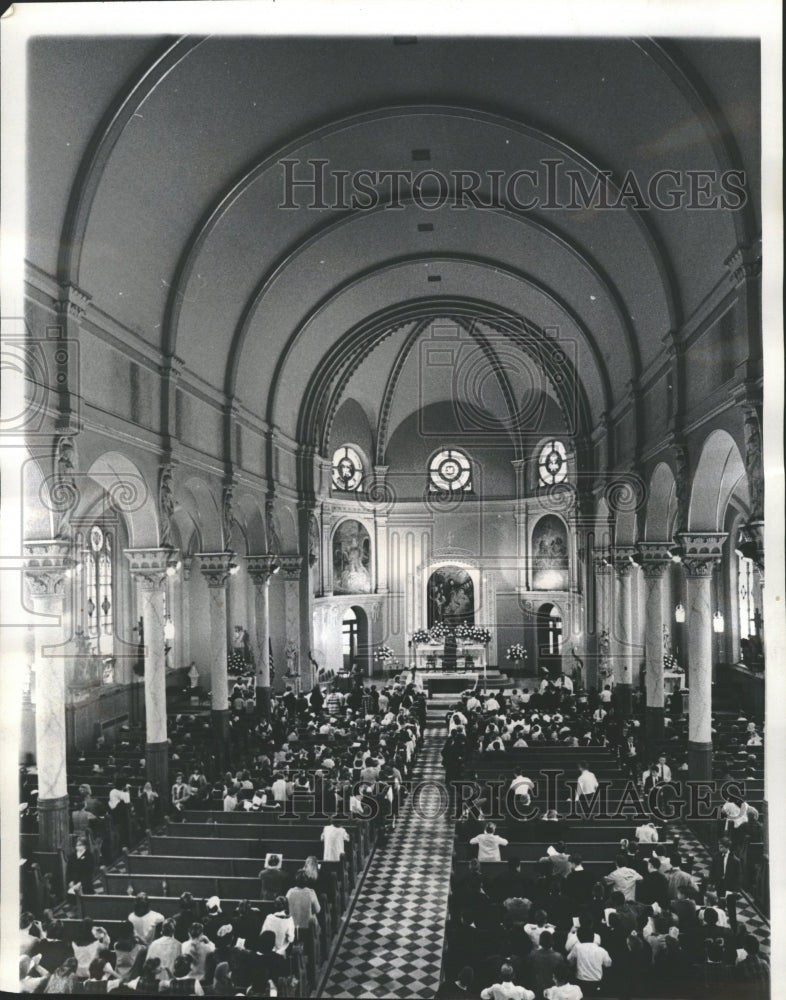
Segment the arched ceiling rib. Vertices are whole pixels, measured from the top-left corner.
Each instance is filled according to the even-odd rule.
[[[440,267],[440,298],[484,301],[541,329],[552,327],[581,344],[582,390],[598,412],[613,407],[660,351],[662,336],[677,327],[724,275],[723,261],[736,245],[755,237],[755,198],[740,212],[539,211],[481,210],[427,212],[412,206],[354,213],[281,209],[281,156],[326,158],[330,169],[499,170],[504,177],[558,157],[590,183],[595,168],[609,169],[617,182],[630,170],[644,180],[661,169],[746,169],[757,193],[758,120],[746,118],[732,100],[750,101],[756,89],[757,45],[736,42],[740,58],[731,70],[694,40],[665,45],[644,39],[420,39],[414,46],[393,46],[390,39],[192,38],[175,39],[36,40],[31,48],[29,213],[41,231],[62,233],[60,260],[53,266],[44,241],[31,236],[27,257],[61,282],[81,285],[100,312],[133,330],[166,355],[177,352],[187,369],[258,412],[271,391],[267,373],[277,361],[282,395],[301,387],[318,345],[323,356],[351,328],[436,290],[425,282],[425,270]],[[75,139],[62,157],[42,156],[45,140]],[[86,100],[66,104],[56,95],[80,92]],[[302,327],[308,362],[292,337]],[[286,412],[283,427],[294,429],[298,414]],[[426,162],[413,162],[415,149],[428,149]]]

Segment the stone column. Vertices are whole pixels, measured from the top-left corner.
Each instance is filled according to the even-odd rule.
[[[256,644],[258,648],[256,660],[256,704],[258,715],[269,719],[271,701],[269,652],[270,642],[269,619],[269,582],[277,567],[277,557],[272,555],[247,556],[248,575],[253,582],[255,593]]]
[[[309,645],[304,648],[301,639],[301,591],[302,557],[298,555],[287,555],[279,557],[284,583],[285,625],[285,650],[294,655],[287,657],[287,672],[291,664],[298,674],[297,678],[287,677],[286,683],[291,684],[297,693],[300,689],[300,683],[304,676],[308,677],[311,667],[308,659]]]
[[[131,574],[138,584],[145,645],[144,689],[146,726],[146,743],[145,756],[147,777],[161,796],[168,799],[169,790],[166,697],[166,678],[164,624],[166,570],[168,560],[173,557],[172,549],[126,549],[125,553]]]
[[[712,574],[716,565],[720,562],[725,533],[680,533],[678,537],[682,543],[684,552],[682,562],[686,575],[686,623],[688,650],[689,728],[688,759],[690,780],[709,780],[712,776],[712,750],[711,727],[712,697]]]
[[[56,619],[49,624],[36,625],[34,630],[35,658],[35,750],[38,775],[39,849],[45,851],[67,850],[69,833],[69,801],[67,788],[65,702],[66,697],[64,643],[67,639],[65,589],[67,569],[71,566],[70,541],[56,539],[24,543],[26,592],[34,614]]]
[[[232,558],[231,552],[199,553],[200,567],[208,585],[209,601],[211,688],[211,711],[214,735],[217,742],[219,762],[222,769],[227,756],[229,733],[229,701],[227,665],[227,620],[226,591]]]
[[[615,693],[618,708],[622,717],[629,717],[632,713],[632,684],[634,651],[633,647],[631,579],[633,564],[630,558],[636,550],[631,546],[615,546],[613,551],[616,586],[614,596],[614,629],[612,639],[612,654],[615,664],[615,676],[617,681]]]
[[[664,737],[664,700],[663,625],[664,573],[671,563],[668,543],[652,543],[641,543],[639,547],[643,558],[643,568],[646,589],[645,620],[646,702],[646,739],[652,747]]]

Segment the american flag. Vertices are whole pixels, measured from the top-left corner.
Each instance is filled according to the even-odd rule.
[[[270,684],[272,688],[272,684],[274,675],[274,662],[272,642],[272,639],[269,635],[268,663],[269,665],[269,670]]]

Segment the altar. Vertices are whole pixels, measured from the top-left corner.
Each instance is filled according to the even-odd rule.
[[[485,671],[487,664],[487,648],[486,644],[458,643],[456,647],[455,660],[455,665],[449,668],[449,672],[455,672],[457,668],[461,671]],[[445,649],[442,643],[436,644],[428,643],[416,645],[415,650],[415,663],[418,670],[425,672],[445,672]]]

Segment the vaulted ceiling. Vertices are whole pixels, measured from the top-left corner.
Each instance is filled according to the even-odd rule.
[[[547,331],[570,347],[590,425],[613,407],[722,279],[726,256],[759,233],[758,47],[754,42],[524,39],[349,39],[179,38],[38,39],[29,46],[28,260],[36,267],[87,292],[96,315],[105,314],[165,356],[180,356],[190,377],[208,384],[294,437],[303,432],[303,398],[315,368],[330,364],[330,414],[351,391],[377,422],[384,399],[395,424],[420,397],[405,393],[406,337],[417,324],[442,315],[462,323],[523,320],[528,333],[518,346],[525,355]],[[630,170],[644,185],[659,171],[679,171],[685,188],[689,171],[744,170],[749,199],[740,211],[585,210],[545,208],[424,209],[405,197],[397,209],[308,208],[313,193],[297,189],[293,208],[282,208],[286,159],[300,179],[309,174],[308,160],[325,160],[327,171],[477,171],[484,179],[477,193],[488,202],[494,170],[503,178],[557,159],[591,185],[594,170],[608,170],[618,185]],[[397,367],[402,389],[395,401],[386,389]],[[524,179],[516,191],[522,199],[534,193]]]

